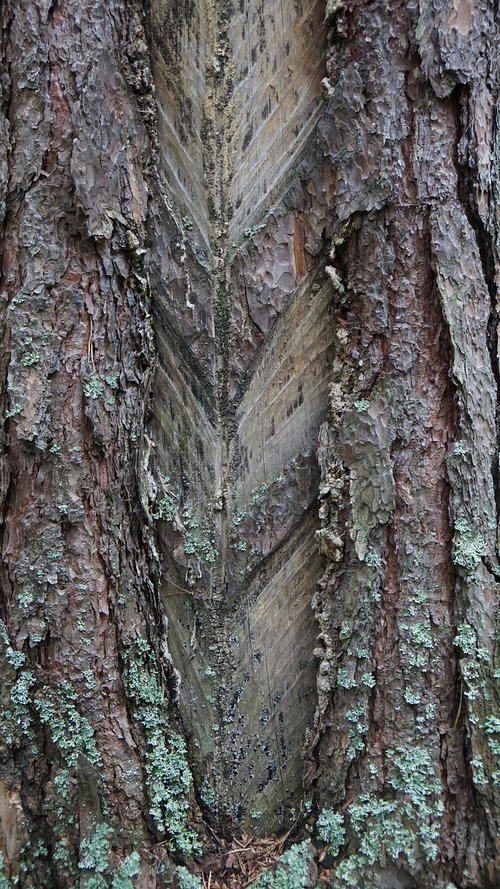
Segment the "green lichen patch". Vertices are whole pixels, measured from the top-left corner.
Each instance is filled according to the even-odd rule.
[[[111,853],[111,846],[110,839],[111,829],[109,825],[105,824],[100,824],[95,829],[94,833],[91,837],[82,839],[80,846],[80,854],[78,866],[80,870],[85,870],[90,871],[94,874],[104,873],[107,870]]]
[[[197,876],[190,873],[184,866],[179,866],[175,868],[167,885],[173,889],[203,889],[203,885],[201,879]]]
[[[212,533],[207,520],[201,520],[190,505],[181,506],[181,497],[170,489],[170,477],[161,475],[161,484],[164,494],[157,499],[152,510],[152,517],[156,520],[161,520],[173,524],[175,528],[184,538],[184,551],[187,556],[192,555],[209,564],[214,564],[218,557],[218,551],[212,541]]]
[[[41,357],[39,353],[35,351],[31,351],[23,356],[21,363],[25,367],[30,367],[36,364],[40,361],[40,357]]]
[[[31,690],[35,683],[34,673],[27,669],[19,672],[15,680],[10,687],[6,704],[1,714],[0,727],[0,733],[3,741],[9,748],[15,743],[20,743],[23,738],[31,743],[33,750],[35,749],[35,737],[33,727],[33,719],[30,707],[31,703]],[[7,682],[4,687],[7,691]]]
[[[133,878],[139,875],[140,871],[140,857],[137,852],[133,852],[128,855],[112,876],[112,889],[133,889]]]
[[[12,889],[17,884],[17,880],[12,880],[6,875],[5,870],[5,861],[4,856],[0,851],[0,889]]]
[[[250,884],[253,889],[308,889],[314,882],[311,878],[310,864],[313,858],[313,849],[309,841],[305,841],[291,846],[280,858],[275,868],[260,875],[258,879]]]
[[[11,407],[5,411],[5,418],[8,419],[16,416],[22,412],[23,408],[21,402],[14,402]]]
[[[13,647],[10,640],[7,629],[3,621],[0,621],[0,639],[4,646],[4,652],[6,661],[15,671],[25,664],[26,660],[26,656],[24,654]]]
[[[346,834],[344,822],[344,816],[340,813],[326,807],[319,813],[316,824],[316,832],[319,840],[327,844],[329,853],[332,857],[337,857],[346,839]]]
[[[474,784],[484,793],[493,794],[498,801],[498,789],[500,777],[500,714],[498,680],[499,674],[491,662],[490,653],[486,647],[479,644],[476,631],[471,624],[465,622],[458,625],[454,643],[460,654],[460,667],[464,685],[463,695],[467,703],[467,720],[471,737],[473,754],[470,764]]]
[[[388,861],[398,862],[405,861],[410,872],[417,874],[438,858],[438,843],[443,807],[440,797],[441,785],[429,751],[423,747],[415,747],[411,749],[398,748],[387,751],[388,786],[393,792],[393,798],[384,798],[376,794],[362,794],[347,810],[346,833],[357,847],[335,870],[334,886],[358,889],[371,878],[375,867],[385,867]]]
[[[113,829],[108,823],[100,823],[91,835],[82,839],[80,846],[78,867],[81,872],[80,886],[85,889],[135,889],[133,880],[140,872],[140,855],[136,852],[131,852],[119,865],[111,866]]]
[[[454,639],[454,644],[459,650],[462,656],[460,661],[461,673],[464,680],[465,688],[464,695],[471,705],[475,702],[482,705],[478,708],[483,709],[483,700],[488,694],[485,675],[489,661],[489,654],[486,648],[478,645],[476,632],[470,624],[462,623],[457,628],[457,633]],[[473,725],[478,724],[478,717],[474,714],[472,706],[468,721]]]
[[[157,680],[158,668],[154,653],[146,640],[138,637],[126,652],[126,677],[129,696],[133,704],[135,721],[139,724],[144,740],[143,756],[146,775],[146,785],[150,802],[150,814],[159,833],[168,835],[171,851],[179,855],[188,856],[200,851],[200,844],[196,833],[188,827],[190,811],[190,798],[192,779],[187,760],[187,752],[184,739],[169,726],[162,692]]]
[[[186,555],[193,555],[210,564],[214,564],[218,557],[218,551],[213,545],[210,538],[208,529],[202,527],[200,520],[196,518],[190,508],[185,507],[182,513],[182,520],[184,528],[185,541],[184,546],[184,551]]]
[[[359,414],[368,410],[370,406],[370,402],[369,401],[365,399],[360,399],[362,400],[355,401],[354,404],[354,408]]]
[[[482,536],[474,531],[468,523],[462,519],[458,519],[455,523],[455,534],[453,546],[452,556],[455,566],[464,573],[467,577],[472,578],[476,577],[478,567],[481,563],[483,557],[486,553],[486,544]]]
[[[101,758],[95,742],[94,731],[88,719],[80,714],[75,705],[77,694],[69,682],[63,682],[56,688],[46,687],[35,697],[34,704],[42,724],[48,728],[52,740],[61,753],[64,762],[71,768],[76,768],[80,754],[84,754],[90,763],[96,766],[101,764]]]
[[[88,381],[84,382],[83,387],[84,394],[87,398],[95,400],[102,396],[104,394],[105,388],[104,384],[100,380],[97,375],[92,375]]]
[[[154,507],[152,511],[152,515],[155,520],[162,520],[172,523],[180,511],[180,498],[168,489],[169,477],[163,477],[162,482],[165,493],[163,497],[157,499]]]

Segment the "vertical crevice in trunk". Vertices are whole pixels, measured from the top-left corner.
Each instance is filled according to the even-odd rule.
[[[152,4],[150,24],[154,76],[158,89],[161,185],[165,201],[158,211],[173,229],[167,259],[154,251],[150,259],[161,357],[151,438],[159,443],[150,467],[159,487],[158,506],[166,565],[164,586],[173,658],[182,677],[178,701],[190,742],[190,755],[207,816],[222,826],[265,832],[292,824],[302,796],[300,750],[313,707],[315,627],[309,601],[322,565],[314,543],[313,505],[318,483],[314,440],[326,415],[331,339],[328,311],[330,295],[322,267],[329,181],[314,132],[321,108],[322,52],[313,52],[312,35],[319,50],[324,37],[321,2],[307,7],[287,2],[258,6],[197,2],[175,17],[160,4]],[[176,336],[183,337],[198,367],[176,368]],[[214,417],[206,416],[202,390],[213,396]],[[294,145],[291,157],[278,150],[287,134]],[[186,75],[174,83],[169,79],[176,64]],[[187,170],[183,145],[189,144],[192,164]]]
[[[495,232],[494,213],[485,214],[484,205],[481,213],[478,203],[481,199],[479,188],[477,167],[471,165],[469,155],[469,138],[467,134],[468,125],[473,127],[475,97],[471,84],[456,87],[452,95],[456,111],[457,142],[455,159],[458,183],[457,193],[465,214],[474,233],[481,260],[483,278],[489,292],[491,303],[491,310],[487,329],[492,371],[497,385],[497,445],[500,445],[500,430],[498,412],[498,405],[500,401],[500,380],[498,338],[498,307],[497,258],[495,254]],[[498,446],[491,466],[497,504],[497,516],[500,516],[500,493],[498,455]],[[495,142],[495,124],[492,120],[492,142]],[[491,569],[498,577],[498,567],[494,564],[490,564]]]

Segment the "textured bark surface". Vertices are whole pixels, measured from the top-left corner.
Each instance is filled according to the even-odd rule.
[[[145,178],[152,149],[146,128],[151,118],[150,80],[139,9],[123,3],[3,3],[3,253],[2,276],[3,371],[2,554],[2,826],[8,875],[26,886],[74,886],[79,878],[120,866],[121,851],[151,844],[153,821],[164,835],[165,806],[170,804],[154,772],[144,710],[148,704],[164,746],[157,749],[167,757],[178,742],[173,728],[162,732],[168,720],[161,690],[172,674],[166,643],[166,623],[158,598],[158,561],[154,541],[141,509],[137,483],[148,398],[154,364],[147,278],[142,267],[148,198]],[[178,777],[189,792],[188,768],[181,760]],[[96,839],[102,838],[99,861],[92,859]],[[151,869],[147,855],[142,862],[143,883]]]
[[[197,887],[212,870],[215,885],[247,886],[251,869],[214,836],[291,834],[288,856],[260,886],[470,889],[500,884],[500,741],[498,624],[498,461],[499,105],[498,13],[493,0],[361,2],[284,0],[82,1],[6,0],[2,6],[0,201],[2,220],[0,545],[1,551],[0,886],[87,888]]]

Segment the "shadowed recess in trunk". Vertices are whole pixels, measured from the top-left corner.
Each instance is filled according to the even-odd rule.
[[[322,3],[275,2],[226,4],[201,0],[169,7],[160,1],[152,4],[150,30],[159,115],[160,169],[164,192],[164,254],[151,263],[156,334],[160,360],[153,400],[152,440],[164,566],[163,594],[169,621],[169,647],[180,678],[179,706],[190,744],[190,758],[202,803],[217,823],[238,822],[254,833],[279,830],[293,822],[302,796],[301,748],[314,714],[316,673],[313,653],[317,630],[310,603],[323,566],[315,540],[319,472],[316,456],[318,430],[326,417],[333,333],[330,311],[331,287],[324,275],[329,175],[316,139],[316,125],[322,111],[321,85],[325,38]]]

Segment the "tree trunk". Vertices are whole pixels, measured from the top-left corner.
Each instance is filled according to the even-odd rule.
[[[0,468],[1,564],[0,887],[115,889],[202,886],[243,886],[290,841],[291,848],[258,887],[484,888],[500,885],[500,652],[498,644],[498,384],[497,292],[499,271],[499,39],[496,2],[323,0],[148,0],[5,0],[2,6],[0,205],[2,216],[2,462]],[[284,837],[238,852],[241,834]]]

